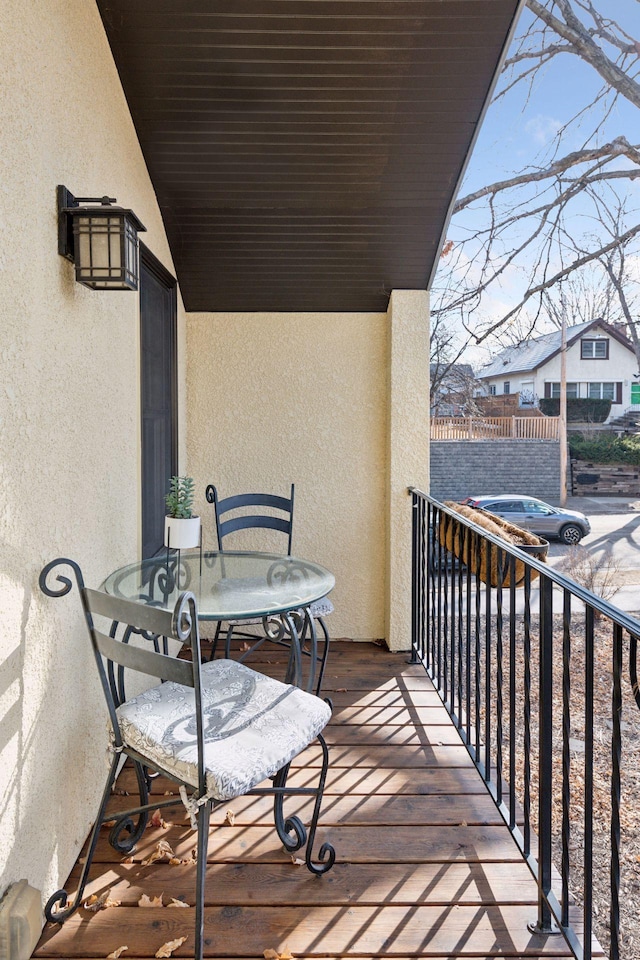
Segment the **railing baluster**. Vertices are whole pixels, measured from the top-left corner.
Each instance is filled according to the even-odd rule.
[[[509,824],[511,831],[516,828],[516,729],[516,613],[515,557],[509,556],[510,589],[509,652],[509,798]]]
[[[506,563],[504,551],[497,549],[497,562],[498,584],[496,591],[496,800],[498,804],[502,803],[503,775],[503,658],[503,583]]]
[[[484,545],[486,552],[487,583],[485,589],[485,779],[488,783],[491,779],[492,713],[492,678],[491,674],[492,652],[492,631],[491,627],[492,605],[491,578],[493,545],[488,540]]]
[[[524,832],[524,856],[529,857],[531,849],[531,697],[530,693],[531,687],[531,570],[526,568],[524,582],[524,698],[523,721],[524,725],[523,746],[523,761],[524,765],[523,776],[524,782],[523,786]]]
[[[472,586],[471,571],[467,565],[466,574],[466,620],[465,675],[465,699],[466,721],[466,731],[467,743],[470,743],[471,733],[471,648],[472,642],[471,609]]]
[[[613,633],[613,664],[612,715],[612,769],[611,792],[611,855],[610,878],[611,900],[610,912],[611,960],[620,960],[620,915],[619,911],[620,891],[620,844],[621,840],[620,827],[621,793],[621,731],[622,697],[621,683],[623,666],[623,631],[619,625],[614,624]]]
[[[571,596],[568,590],[563,590],[563,669],[562,692],[563,711],[562,716],[562,859],[561,873],[562,925],[569,926],[569,888],[570,866],[569,852],[570,834],[570,805],[571,801],[570,756],[571,714],[570,699],[571,685],[570,681],[571,657]]]
[[[583,840],[584,860],[583,895],[584,911],[584,960],[591,960],[593,875],[593,803],[594,787],[593,768],[594,746],[594,670],[595,666],[594,647],[594,608],[587,604],[585,611],[585,742],[584,765],[584,836]]]
[[[481,761],[481,682],[482,678],[481,663],[481,594],[479,570],[480,564],[476,562],[475,569],[475,664],[475,707],[474,712],[475,734],[475,758],[477,764]],[[472,536],[475,555],[479,557],[479,536],[473,531]]]
[[[552,787],[553,735],[552,719],[553,715],[553,582],[544,574],[540,579],[540,653],[539,676],[539,744],[538,809],[538,918],[536,926],[537,932],[550,933],[554,928],[548,901],[552,879]]]

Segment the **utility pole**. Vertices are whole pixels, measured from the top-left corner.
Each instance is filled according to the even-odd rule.
[[[566,315],[564,300],[561,287],[561,305],[562,309],[561,326],[561,345],[560,358],[561,362],[560,379],[559,429],[560,451],[560,506],[565,507],[567,498],[567,396],[566,367],[567,336]]]

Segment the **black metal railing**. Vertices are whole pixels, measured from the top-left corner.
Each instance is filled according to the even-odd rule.
[[[539,560],[529,556],[420,491],[410,487],[413,511],[412,624],[412,658],[424,665],[538,884],[538,916],[532,918],[531,931],[547,935],[560,930],[578,959],[591,960],[594,937],[614,960],[637,958],[638,934],[621,924],[621,893],[640,904],[640,779],[624,773],[623,750],[640,754],[640,698],[637,663],[640,622]]]

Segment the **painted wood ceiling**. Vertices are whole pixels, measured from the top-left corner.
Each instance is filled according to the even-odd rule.
[[[97,0],[103,21],[164,219],[187,311],[384,311],[392,288],[425,289],[432,271],[450,206],[518,5],[516,0]]]

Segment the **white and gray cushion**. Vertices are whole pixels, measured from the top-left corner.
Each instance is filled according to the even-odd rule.
[[[334,606],[332,602],[327,596],[310,604],[308,608],[310,614],[312,618],[316,619],[327,616],[334,612]],[[232,619],[225,622],[231,625],[241,627],[245,626],[262,624],[265,618],[261,617],[256,617],[243,620],[237,619]],[[281,614],[268,614],[265,619],[279,619]],[[298,614],[301,619],[304,615],[304,608],[300,608],[293,612]]]
[[[233,660],[215,660],[202,666],[203,724],[205,742],[204,755],[208,796],[218,800],[229,800],[244,794],[253,787],[274,774],[316,738],[328,722],[332,711],[326,702],[295,687],[267,677]],[[194,690],[171,681],[152,688],[121,705],[117,712],[124,742],[167,772],[193,786],[198,786],[197,750]]]

